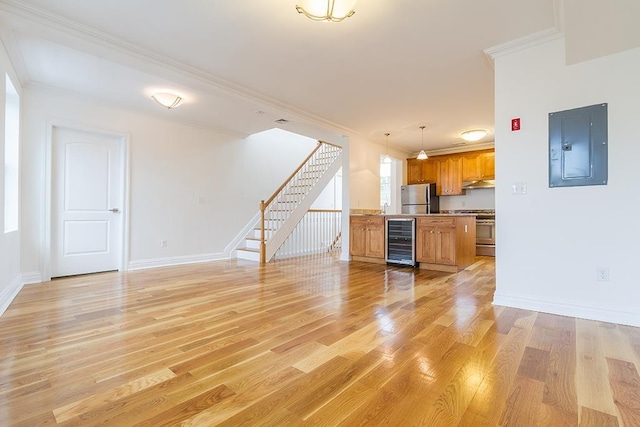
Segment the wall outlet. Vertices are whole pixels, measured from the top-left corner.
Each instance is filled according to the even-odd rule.
[[[601,267],[596,269],[597,281],[602,282],[608,282],[609,280],[609,269],[604,267]]]
[[[200,204],[205,204],[206,202],[206,198],[201,196],[197,197],[197,203]]]
[[[167,240],[161,240],[160,243],[160,247],[162,248],[166,248],[167,246]]]

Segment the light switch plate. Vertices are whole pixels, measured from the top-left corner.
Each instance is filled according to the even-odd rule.
[[[512,194],[517,195],[523,195],[527,193],[527,183],[525,182],[517,182],[512,185]]]

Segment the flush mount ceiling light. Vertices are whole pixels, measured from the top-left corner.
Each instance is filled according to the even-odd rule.
[[[391,163],[391,159],[388,153],[388,140],[390,133],[385,133],[386,139],[386,154],[383,159],[383,163],[387,164]]]
[[[355,13],[354,8],[358,0],[299,0],[300,4],[296,6],[296,10],[300,13],[315,21],[320,21],[339,22],[351,16]]]
[[[429,158],[424,150],[424,130],[425,126],[423,125],[424,126],[420,126],[420,128],[422,131],[422,148],[420,152],[417,157],[418,160],[425,160]]]
[[[476,130],[469,130],[462,133],[460,135],[465,141],[469,141],[472,142],[477,141],[481,139],[486,136],[488,132],[485,130],[478,129]]]
[[[151,96],[157,103],[168,109],[172,109],[176,108],[181,104],[182,98],[178,95],[167,92],[158,92],[160,93],[155,93]]]

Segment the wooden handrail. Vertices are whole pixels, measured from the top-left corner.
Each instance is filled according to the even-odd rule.
[[[319,141],[316,147],[289,177],[284,182],[273,194],[269,199],[265,202],[264,207],[266,209],[282,190],[295,176],[304,166],[309,160],[320,148],[323,142]]]
[[[333,146],[339,148],[343,149],[342,148],[341,146],[336,144],[324,141],[320,141],[322,140],[318,141],[318,142]]]

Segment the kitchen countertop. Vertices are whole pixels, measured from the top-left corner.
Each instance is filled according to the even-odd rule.
[[[349,216],[358,216],[365,217],[369,216],[392,217],[451,217],[466,217],[470,216],[475,217],[478,215],[475,213],[438,213],[436,214],[352,214]]]

